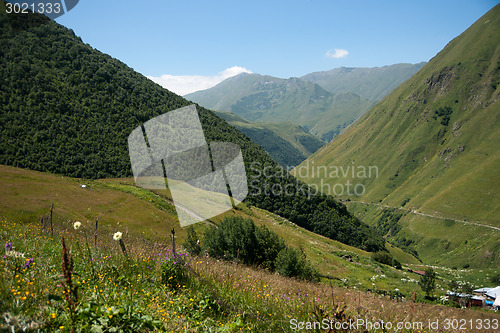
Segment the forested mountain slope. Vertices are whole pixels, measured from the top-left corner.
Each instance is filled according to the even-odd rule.
[[[289,122],[272,123],[264,122],[255,122],[246,120],[231,113],[218,111],[216,114],[227,121],[233,126],[245,134],[254,142],[260,145],[276,161],[282,166],[291,168],[299,164],[326,143],[310,133],[304,128]]]
[[[0,163],[25,168],[77,177],[93,178],[124,177],[131,176],[127,139],[131,131],[144,122],[161,114],[190,104],[190,102],[164,89],[119,61],[86,45],[70,30],[42,16],[33,14],[17,14],[7,15],[4,8],[0,8],[0,129],[2,139],[0,143]],[[345,206],[326,196],[315,193],[287,173],[263,150],[246,136],[210,111],[203,108],[198,108],[199,116],[208,142],[217,141],[233,142],[242,148],[250,189],[246,202],[279,214],[308,229],[343,242],[371,250],[384,248],[384,240],[370,228],[348,213]],[[283,195],[285,186],[292,195]],[[36,21],[34,25],[27,24]]]

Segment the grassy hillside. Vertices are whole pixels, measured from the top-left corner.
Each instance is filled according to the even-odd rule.
[[[277,123],[255,122],[245,120],[231,113],[219,111],[215,113],[246,135],[254,142],[260,145],[265,151],[269,153],[274,160],[284,167],[292,167],[298,165],[309,156],[325,144],[325,143],[302,127],[288,122],[284,123]]]
[[[407,80],[424,66],[426,62],[422,62],[417,64],[396,64],[388,66],[369,68],[349,68],[343,67],[321,72],[314,72],[301,77],[304,80],[315,83],[331,93],[346,92],[352,92],[368,100],[376,102],[380,100],[401,84]]]
[[[363,318],[367,315],[388,321],[403,320],[425,321],[429,318],[498,318],[493,312],[461,310],[434,304],[418,304],[424,297],[417,283],[419,276],[406,270],[423,269],[418,260],[389,245],[390,252],[403,264],[404,271],[374,261],[370,253],[309,232],[270,212],[243,204],[224,215],[251,218],[256,224],[264,225],[284,238],[287,244],[302,249],[324,277],[319,284],[281,277],[266,270],[210,258],[183,255],[179,262],[187,262],[191,268],[183,275],[176,276],[181,270],[173,264],[169,238],[169,228],[176,227],[177,252],[184,253],[182,246],[186,236],[173,215],[168,192],[153,192],[136,187],[131,179],[107,179],[97,180],[77,179],[0,165],[0,185],[4,189],[0,194],[0,243],[12,245],[14,250],[33,260],[29,267],[23,267],[25,260],[19,261],[9,255],[1,258],[0,281],[0,313],[9,320],[0,322],[0,330],[6,330],[13,325],[16,331],[28,327],[49,331],[64,331],[73,325],[88,331],[92,325],[106,329],[117,326],[136,332],[149,331],[192,331],[252,329],[258,331],[292,331],[288,319],[314,320],[319,315],[330,318]],[[64,288],[57,277],[61,274],[61,245],[59,235],[63,235],[74,259],[73,283],[78,286],[78,304],[73,321],[63,292]],[[444,295],[450,281],[467,281],[476,286],[490,285],[489,279],[499,270],[452,270],[434,267],[438,275],[436,296]],[[48,230],[40,231],[39,217],[47,214],[53,202],[54,236]],[[116,231],[121,231],[128,255],[125,261],[119,244],[111,238]],[[94,220],[99,217],[96,248],[94,246]],[[83,223],[79,230],[74,230],[73,224],[77,219]],[[196,223],[196,230],[201,234],[206,227]],[[225,216],[220,216],[210,223],[217,223]],[[410,301],[414,292],[417,303]]]
[[[214,87],[206,90],[188,94],[186,98],[213,110],[224,111],[229,111],[247,120],[263,122],[289,122],[305,127],[313,134],[327,141],[331,139],[354,120],[368,110],[372,103],[351,92],[337,93],[329,93],[316,84],[296,78],[284,79],[256,74],[243,73],[234,77],[227,79]]]
[[[373,292],[361,291],[358,287],[342,288],[324,284],[302,282],[240,265],[212,259],[183,255],[174,259],[170,250],[145,243],[131,244],[128,237],[123,238],[127,245],[129,254],[126,260],[111,235],[96,248],[82,246],[87,232],[83,227],[78,230],[68,229],[62,232],[66,239],[66,247],[71,253],[74,264],[69,273],[74,273],[70,284],[62,285],[57,276],[62,276],[61,263],[62,246],[58,238],[38,233],[36,225],[1,221],[2,242],[8,240],[15,250],[33,259],[29,267],[16,270],[17,260],[12,258],[2,259],[0,310],[6,319],[0,326],[1,331],[15,331],[38,330],[46,332],[87,331],[166,332],[234,331],[281,332],[296,332],[293,319],[299,322],[317,321],[323,319],[349,322],[369,318],[391,322],[409,322],[410,327],[399,332],[436,332],[428,324],[429,317],[440,322],[447,320],[474,322],[479,319],[492,322],[499,319],[499,314],[477,310],[466,310],[435,304],[424,304],[400,298],[395,299]],[[69,303],[67,293],[78,296],[77,302]],[[377,283],[385,278],[378,274]],[[447,332],[461,332],[452,328]],[[183,272],[180,276],[170,274]],[[94,260],[86,260],[90,255]]]
[[[22,223],[39,222],[40,218],[48,215],[52,204],[54,204],[53,214],[54,226],[57,230],[72,224],[67,221],[81,221],[90,228],[98,217],[100,227],[110,231],[117,228],[150,239],[162,240],[168,243],[170,230],[175,227],[178,243],[182,244],[186,238],[186,228],[180,228],[169,190],[148,190],[138,187],[131,178],[94,180],[73,178],[12,167],[0,165],[0,185],[4,189],[0,195],[0,216],[10,221],[17,221]],[[369,260],[371,253],[341,243],[313,233],[297,226],[289,221],[268,211],[244,204],[204,224],[217,223],[226,216],[238,216],[252,219],[258,224],[264,224],[285,238],[288,243],[298,248],[302,246],[317,266],[321,268],[323,274],[335,275],[344,269],[354,269],[354,265],[348,265],[335,254],[334,249],[360,255]],[[411,255],[398,256],[404,264],[419,264]],[[197,230],[203,230],[203,225],[196,224]],[[329,263],[321,265],[328,257]],[[80,185],[87,185],[83,189]]]
[[[130,235],[129,243],[136,237],[141,240],[168,245],[171,228],[175,228],[177,243],[182,245],[186,239],[186,228],[180,228],[169,190],[146,190],[136,186],[132,179],[103,179],[99,180],[77,179],[0,165],[0,185],[5,189],[0,195],[0,204],[1,218],[22,223],[38,223],[41,216],[47,216],[53,203],[53,225],[56,232],[69,229],[74,221],[81,221],[86,228],[93,230],[95,219],[99,218],[100,238],[118,230]],[[403,291],[410,293],[412,289],[400,281],[407,273],[373,261],[371,253],[310,232],[273,213],[250,205],[241,204],[236,208],[205,223],[194,225],[199,234],[203,234],[204,228],[212,223],[218,224],[225,216],[237,216],[251,219],[258,225],[264,225],[285,239],[287,244],[303,249],[307,256],[322,275],[333,277],[332,283],[339,286],[362,286],[366,289],[372,289],[372,276],[378,274],[386,274],[384,281],[376,281],[376,287],[383,289],[398,288]],[[388,246],[389,251],[405,267],[419,269],[422,265],[416,258],[394,246]],[[487,275],[476,275],[475,271],[471,271],[472,281],[475,285],[487,284],[490,276],[494,274],[494,270]],[[452,277],[443,270],[441,276],[445,279]],[[87,188],[81,188],[82,183]],[[348,281],[342,281],[346,276]]]
[[[0,86],[0,131],[2,139],[0,143],[0,163],[14,166],[55,173],[73,177],[100,178],[128,177],[132,175],[129,157],[127,139],[131,131],[146,121],[164,113],[190,104],[190,102],[164,89],[117,60],[96,50],[85,44],[71,31],[40,15],[30,14],[8,14],[0,10]],[[245,163],[250,193],[245,201],[288,218],[301,226],[335,239],[370,250],[376,250],[384,247],[384,240],[370,228],[352,216],[343,205],[326,196],[316,193],[287,173],[259,146],[251,141],[248,137],[210,111],[200,107],[198,113],[207,142],[218,141],[235,143],[241,148]],[[16,22],[26,23],[31,16],[46,23],[14,29]],[[284,192],[285,187],[290,195]]]
[[[321,149],[302,164],[302,179],[310,183],[317,184],[326,191],[330,190],[344,197],[357,201],[380,203],[394,207],[403,207],[420,213],[500,227],[500,123],[498,110],[500,106],[500,6],[496,6],[462,34],[453,40],[420,71],[396,89],[353,125],[330,144]],[[406,231],[412,240],[427,248],[434,248],[434,258],[452,253],[450,249],[438,249],[429,239],[436,237],[436,232],[455,233],[465,232],[467,228],[438,229],[434,227],[421,227],[423,239],[409,231],[416,226],[421,217],[412,217],[401,232]],[[491,232],[477,247],[477,251],[467,252],[468,246],[461,248],[471,261],[483,262],[482,253],[486,253],[491,266],[500,264],[499,232]],[[351,193],[340,193],[341,185],[334,190],[335,184],[360,184],[357,189],[360,196],[355,195],[351,186]],[[334,170],[342,168],[351,170],[343,174]],[[451,241],[455,247],[461,240],[455,239]],[[457,251],[454,260],[463,255]],[[474,231],[469,237],[469,241],[476,235]],[[372,173],[364,172],[371,167]]]

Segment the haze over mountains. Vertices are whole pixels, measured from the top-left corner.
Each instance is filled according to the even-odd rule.
[[[427,62],[421,62],[416,64],[396,64],[388,66],[369,68],[345,68],[347,67],[336,68],[329,71],[315,72],[302,76],[301,79],[315,83],[331,93],[342,92],[351,92],[356,94],[365,99],[376,102],[380,100],[422,68]]]
[[[266,75],[243,73],[229,78],[212,88],[188,94],[184,97],[206,107],[218,111],[231,112],[244,119],[245,123],[226,117],[228,121],[248,135],[255,142],[261,144],[268,153],[283,166],[295,166],[315,151],[309,147],[301,150],[296,143],[305,138],[304,133],[297,134],[297,126],[327,143],[393,89],[417,72],[425,63],[413,64],[402,64],[373,68],[339,68],[324,72],[315,72],[299,78],[282,79]],[[311,146],[319,148],[321,146],[316,142]],[[319,141],[308,137],[308,142]],[[275,131],[278,126],[283,131]],[[288,152],[284,154],[279,152],[284,150]]]
[[[325,72],[312,73],[299,78],[282,79],[266,75],[243,73],[224,81],[212,88],[185,95],[186,98],[206,107],[219,111],[231,112],[249,121],[270,122],[291,122],[297,125],[303,126],[313,134],[328,142],[344,128],[364,113],[381,98],[420,69],[424,63],[414,64],[403,64],[374,68],[340,68]]]
[[[426,259],[433,258],[438,262],[459,263],[468,260],[470,265],[484,263],[498,267],[500,262],[500,148],[500,6],[497,5],[462,34],[453,40],[413,77],[398,87],[332,142],[318,151],[295,170],[304,170],[296,175],[307,182],[351,200],[396,207],[404,207],[408,212],[395,217],[397,229],[385,229],[392,240],[412,243]],[[339,166],[365,167],[375,166],[379,169],[376,175],[369,176],[356,173],[329,173]],[[370,207],[353,204],[349,207],[375,223],[388,223],[387,213],[384,218],[378,213],[366,211]],[[363,185],[360,196],[333,190],[334,185],[347,183]],[[319,169],[328,171],[313,173]]]

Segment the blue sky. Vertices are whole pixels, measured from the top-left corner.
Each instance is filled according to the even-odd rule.
[[[195,1],[145,0],[139,1],[119,0],[81,0],[73,10],[57,19],[59,23],[74,30],[86,43],[122,61],[139,72],[160,82],[169,89],[181,94],[204,88],[245,69],[252,72],[286,78],[341,67],[373,67],[401,63],[415,63],[429,60],[448,43],[499,2],[490,0],[376,1],[353,0],[241,1]]]

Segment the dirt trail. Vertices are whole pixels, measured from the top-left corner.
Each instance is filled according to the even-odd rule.
[[[450,220],[461,223],[469,225],[473,225],[493,229],[500,232],[500,228],[498,227],[493,226],[480,223],[462,220],[449,217],[444,217],[436,215],[428,214],[420,212],[416,210],[411,210],[410,212],[417,215],[425,216],[440,219],[446,220]],[[402,207],[394,207],[383,204],[378,203],[374,203],[359,201],[350,201],[352,202],[364,204],[369,205],[373,205],[386,208],[398,209],[401,210],[407,211],[409,210]]]

